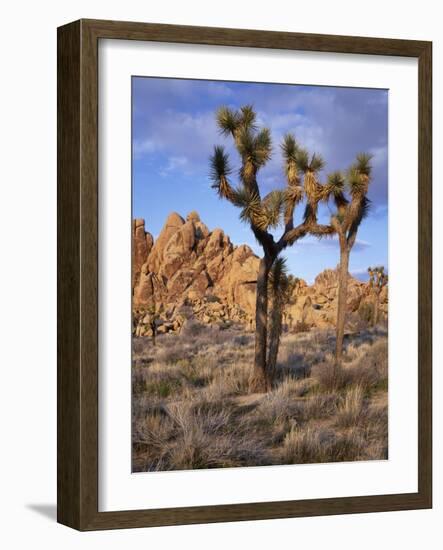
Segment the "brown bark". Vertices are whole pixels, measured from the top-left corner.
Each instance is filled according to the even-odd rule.
[[[268,301],[268,278],[270,269],[272,265],[272,261],[269,257],[265,256],[260,261],[257,279],[256,298],[256,316],[255,339],[255,349],[253,373],[251,383],[251,390],[254,392],[265,392],[269,389],[271,382],[267,369],[266,359],[267,337]]]
[[[271,386],[275,377],[277,359],[278,355],[280,340],[282,329],[282,305],[278,297],[274,296],[270,318],[269,347],[268,351],[267,370]]]
[[[340,364],[342,358],[343,348],[344,333],[346,317],[347,293],[348,277],[349,257],[350,251],[348,245],[340,239],[340,261],[339,274],[338,297],[337,316],[335,360],[337,365]]]

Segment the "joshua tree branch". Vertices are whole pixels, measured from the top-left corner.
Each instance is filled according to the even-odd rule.
[[[306,223],[301,223],[296,227],[284,232],[284,233],[277,243],[278,252],[280,252],[288,246],[292,245],[296,241],[306,235],[308,231],[308,227]]]
[[[357,227],[355,227],[351,226],[351,228],[348,234],[346,241],[349,248],[350,250],[354,246],[357,235]]]

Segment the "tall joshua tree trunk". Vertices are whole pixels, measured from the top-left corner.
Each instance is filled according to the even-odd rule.
[[[337,314],[335,362],[336,367],[341,364],[346,316],[349,259],[351,250],[356,241],[359,226],[368,213],[370,202],[367,195],[371,172],[370,155],[362,153],[357,156],[357,160],[348,172],[347,180],[351,196],[351,202],[343,194],[345,180],[344,176],[338,172],[331,174],[328,179],[327,190],[330,196],[333,196],[337,207],[337,215],[331,218],[331,223],[339,237],[340,253],[339,280]]]
[[[267,367],[271,380],[274,380],[278,355],[280,340],[282,329],[282,307],[275,295],[270,316],[269,346],[268,353]]]
[[[256,294],[256,316],[255,339],[255,349],[253,374],[251,384],[251,389],[256,392],[266,392],[270,384],[270,377],[267,368],[266,358],[267,340],[268,299],[268,284],[269,272],[272,265],[272,259],[265,255],[260,261],[257,279]]]
[[[338,287],[337,323],[336,332],[336,345],[335,356],[336,364],[340,364],[343,350],[344,333],[346,318],[347,292],[348,280],[349,256],[350,250],[345,242],[340,242],[340,259]]]

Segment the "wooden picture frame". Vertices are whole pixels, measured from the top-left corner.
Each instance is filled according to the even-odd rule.
[[[322,35],[92,20],[80,20],[58,28],[58,522],[80,530],[92,530],[280,518],[430,508],[432,504],[432,304],[432,80],[432,46],[431,42],[372,38]],[[100,39],[132,40],[245,47],[410,57],[418,58],[419,118],[418,122],[419,182],[419,300],[418,421],[419,425],[418,493],[271,502],[109,512],[98,512],[98,204],[98,43]]]

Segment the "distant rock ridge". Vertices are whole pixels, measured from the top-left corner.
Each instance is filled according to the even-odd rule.
[[[145,335],[149,333],[149,317],[155,312],[160,332],[179,330],[188,318],[194,318],[205,323],[217,323],[240,322],[252,329],[255,315],[255,290],[259,259],[248,245],[234,246],[222,229],[209,230],[195,210],[184,218],[174,212],[170,214],[156,240],[145,228],[145,220],[133,219],[132,273],[134,334]],[[301,279],[297,280],[290,303],[285,309],[285,322],[290,329],[300,324],[324,328],[334,326],[337,306],[337,270],[327,269],[318,275],[311,286]],[[369,295],[369,286],[349,276],[348,310],[355,312],[371,299]],[[380,299],[382,314],[387,314],[387,289]]]

